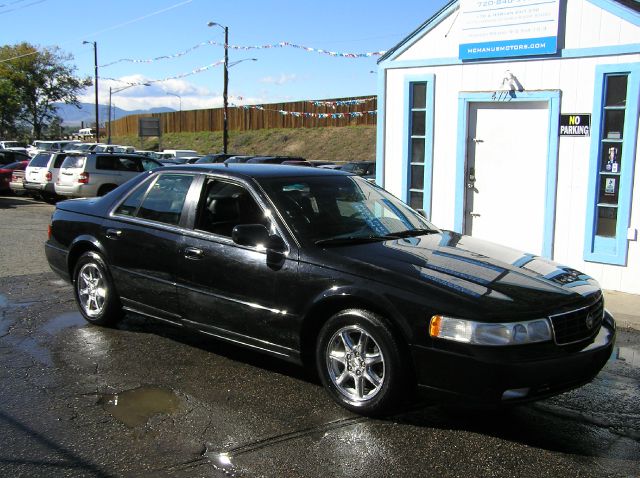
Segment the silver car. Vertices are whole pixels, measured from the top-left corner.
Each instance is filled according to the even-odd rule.
[[[55,187],[56,194],[67,197],[90,197],[103,196],[125,182],[142,172],[154,169],[163,166],[158,162],[149,158],[133,154],[98,153],[88,155],[70,156],[63,162]]]

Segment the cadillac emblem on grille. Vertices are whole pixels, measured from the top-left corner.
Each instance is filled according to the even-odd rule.
[[[596,317],[594,313],[590,312],[587,316],[585,320],[585,324],[587,328],[587,329],[592,330],[596,322]]]

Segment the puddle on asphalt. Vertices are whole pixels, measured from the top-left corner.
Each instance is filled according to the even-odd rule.
[[[640,352],[628,347],[615,347],[610,360],[613,361],[621,361],[633,367],[640,367]]]
[[[58,332],[64,329],[73,327],[82,326],[87,323],[79,312],[69,312],[54,317],[42,327],[42,330],[53,336]]]
[[[144,424],[152,417],[159,414],[170,414],[174,413],[178,410],[180,402],[178,398],[173,391],[151,386],[145,386],[129,390],[116,394],[109,394],[101,396],[98,401],[98,404],[115,418],[127,426],[133,428]]]

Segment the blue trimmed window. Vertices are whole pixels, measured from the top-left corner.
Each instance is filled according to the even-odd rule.
[[[423,209],[425,200],[424,196],[425,162],[427,146],[427,82],[413,82],[411,85],[411,92],[410,96],[411,100],[410,110],[411,118],[410,123],[411,127],[410,132],[408,186],[407,202],[413,209]]]
[[[401,199],[414,208],[423,210],[428,219],[431,214],[431,200],[433,152],[434,118],[434,98],[435,76],[431,74],[405,75],[404,96],[405,110],[408,116],[404,126],[404,139],[402,166],[403,187]]]
[[[600,66],[596,67],[595,98],[594,102],[588,201],[585,241],[585,260],[596,262],[621,265],[626,263],[628,245],[627,240],[627,231],[630,219],[638,124],[640,85],[640,64]]]

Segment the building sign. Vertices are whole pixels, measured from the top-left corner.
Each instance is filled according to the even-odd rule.
[[[558,17],[560,0],[460,0],[461,38],[459,48],[459,59],[466,60],[552,54],[557,52]]]
[[[591,114],[560,114],[559,133],[560,136],[582,136],[586,137],[590,136]]]
[[[160,137],[162,133],[160,125],[160,118],[144,117],[139,119],[139,137]]]

